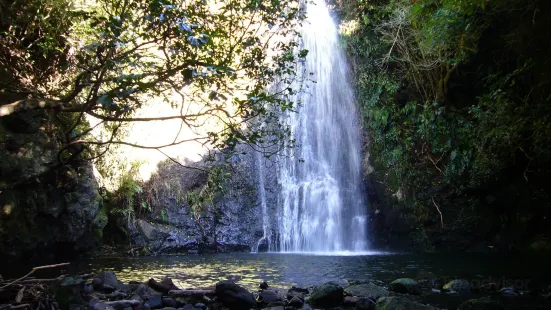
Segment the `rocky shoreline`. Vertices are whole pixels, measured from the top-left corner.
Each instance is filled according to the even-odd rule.
[[[332,309],[337,310],[399,310],[410,309],[417,310],[450,309],[468,310],[529,309],[548,309],[551,304],[551,286],[530,291],[521,291],[513,287],[503,287],[496,283],[485,283],[476,287],[466,280],[456,279],[445,283],[438,279],[416,280],[405,278],[396,279],[387,285],[378,282],[354,283],[344,287],[334,282],[327,282],[313,287],[300,287],[294,286],[288,289],[272,288],[267,282],[263,282],[252,292],[230,280],[219,281],[214,287],[188,288],[180,288],[168,277],[158,280],[150,279],[146,282],[132,281],[126,283],[120,282],[113,271],[104,271],[97,274],[59,277],[54,279],[43,279],[23,278],[13,281],[3,282],[8,284],[0,287],[0,309],[7,309],[138,310],[160,309],[165,310],[245,310],[249,309],[284,310]],[[446,308],[432,306],[427,302],[427,298],[437,296],[448,298],[461,296],[465,299],[458,307]],[[515,304],[523,305],[518,308]]]

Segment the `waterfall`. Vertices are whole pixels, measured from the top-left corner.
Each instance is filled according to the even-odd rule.
[[[256,245],[253,245],[252,252],[258,252],[260,247],[264,242],[267,246],[267,251],[270,252],[271,250],[271,242],[270,219],[267,208],[266,196],[266,192],[265,188],[266,184],[265,177],[265,164],[262,157],[260,152],[255,152],[256,160],[258,167],[258,186],[257,191],[260,204],[262,212],[262,222],[263,234],[262,238],[258,241]]]
[[[297,148],[287,150],[278,172],[278,180],[281,189],[278,210],[279,249],[284,252],[328,252],[349,251],[358,252],[367,250],[366,235],[366,203],[361,192],[361,146],[358,117],[356,111],[354,95],[349,80],[348,66],[343,52],[339,45],[337,28],[323,0],[317,0],[306,3],[308,19],[302,31],[303,39],[303,48],[310,50],[305,65],[306,70],[313,73],[314,84],[298,95],[302,104],[297,108],[299,113],[289,113],[282,116],[291,129],[292,137],[298,144]]]

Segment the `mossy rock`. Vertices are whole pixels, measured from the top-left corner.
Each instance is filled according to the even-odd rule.
[[[403,297],[383,297],[378,299],[375,306],[375,310],[396,310],[400,309],[409,310],[435,310],[437,309],[429,305],[425,305],[408,299]]]
[[[458,309],[461,310],[504,310],[505,308],[502,304],[489,298],[485,297],[485,298],[476,299],[472,299],[465,302],[460,305]]]
[[[471,287],[470,283],[466,280],[461,279],[457,279],[449,282],[443,286],[443,291],[455,292],[461,295],[467,295],[471,293]]]
[[[408,278],[401,278],[391,282],[389,286],[389,290],[398,293],[415,295],[419,295],[423,292],[420,286],[415,280]]]
[[[313,308],[319,308],[323,309],[336,307],[342,304],[344,299],[344,292],[343,288],[339,285],[333,282],[327,282],[316,287],[312,292],[309,297],[308,302]]]
[[[372,283],[363,284],[351,286],[345,289],[345,292],[352,296],[363,297],[374,297],[376,298],[389,296],[389,291],[384,288],[376,285]]]

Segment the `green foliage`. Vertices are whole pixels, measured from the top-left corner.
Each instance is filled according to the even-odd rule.
[[[540,41],[550,23],[534,17],[537,12],[546,6],[540,1],[518,0],[496,1],[458,0],[425,0],[413,1],[391,0],[387,1],[344,1],[345,18],[352,19],[359,24],[355,32],[347,34],[344,38],[349,54],[353,59],[359,102],[367,132],[370,138],[370,160],[375,169],[374,176],[387,185],[391,193],[403,188],[411,206],[412,215],[421,225],[436,214],[434,198],[445,200],[464,195],[470,191],[482,192],[496,184],[512,179],[527,183],[526,188],[549,188],[541,176],[549,167],[551,152],[550,99],[549,75],[551,69],[547,61],[549,46]],[[445,221],[455,223],[465,214],[441,206]],[[441,190],[429,194],[428,189],[436,187]],[[415,238],[424,244],[424,238],[419,234]],[[445,218],[451,214],[457,215],[459,219]]]
[[[139,180],[139,172],[140,162],[132,162],[127,170],[123,172],[119,181],[119,186],[113,194],[112,200],[118,205],[111,212],[119,213],[130,220],[135,214],[136,207],[138,204],[142,208],[148,204],[144,205],[144,201],[139,201],[141,195],[143,191],[141,183]]]
[[[227,192],[227,181],[231,176],[229,169],[229,165],[225,164],[220,165],[212,166],[208,171],[208,178],[206,184],[196,189],[188,191],[186,195],[186,200],[187,204],[195,218],[199,219],[202,214],[206,211],[209,206],[214,206],[216,199],[219,198]]]

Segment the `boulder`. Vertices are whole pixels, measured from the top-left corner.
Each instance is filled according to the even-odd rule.
[[[461,310],[504,310],[505,308],[502,304],[487,297],[483,298],[475,299],[472,299],[467,301],[461,304],[458,309]]]
[[[470,283],[466,280],[461,279],[457,279],[449,282],[443,286],[443,290],[446,292],[450,292],[459,294],[460,295],[469,295],[471,292],[471,288]]]
[[[264,305],[267,305],[272,303],[281,302],[283,301],[283,297],[277,292],[272,290],[267,290],[260,292],[258,296],[258,300]]]
[[[359,297],[356,304],[356,310],[374,310],[375,308],[375,302],[374,298],[363,297]]]
[[[343,303],[344,295],[343,296],[344,291],[342,287],[337,284],[332,282],[328,282],[318,286],[314,288],[312,292],[309,297],[308,302],[313,308],[320,308],[325,309],[339,306]]]
[[[378,299],[374,310],[435,310],[437,309],[433,307],[416,302],[403,297],[383,297]]]
[[[385,297],[389,296],[389,291],[384,288],[376,285],[372,283],[363,284],[351,286],[345,289],[345,292],[350,295],[360,297],[375,297],[375,299],[381,297]]]
[[[162,302],[165,307],[177,307],[177,302],[172,298],[162,298]]]
[[[398,293],[416,295],[420,295],[422,292],[420,285],[414,280],[409,278],[402,278],[392,281],[389,286],[389,290]]]
[[[304,302],[302,299],[297,296],[295,296],[291,298],[289,302],[289,306],[297,308],[301,308],[303,306]]]
[[[103,284],[103,286],[107,285],[116,288],[119,284],[119,282],[114,272],[110,271],[103,271],[98,274],[95,278],[100,279]]]
[[[155,295],[153,296],[151,296],[146,302],[150,307],[152,309],[158,309],[163,307],[162,295]]]
[[[269,288],[269,287],[266,281],[263,281],[265,282],[260,283],[259,288],[264,290]]]
[[[215,294],[219,301],[225,306],[231,309],[239,310],[243,310],[257,307],[256,306],[256,302],[253,294],[249,292],[244,288],[238,285],[231,281],[221,281],[216,284]]]

